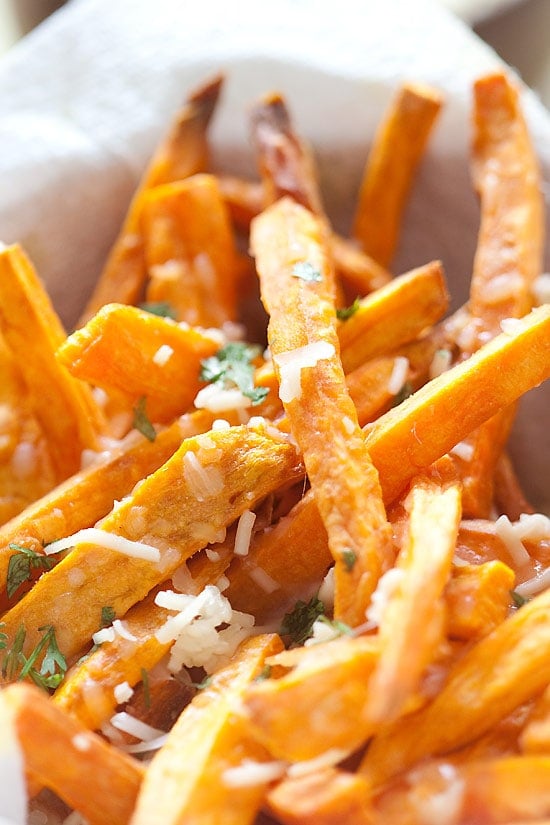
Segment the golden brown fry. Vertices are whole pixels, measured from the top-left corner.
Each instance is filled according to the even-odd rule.
[[[281,649],[282,643],[276,635],[259,635],[243,643],[229,664],[215,674],[211,682],[186,708],[170,732],[167,742],[150,764],[131,821],[132,825],[169,825],[183,822],[188,823],[223,822],[232,825],[245,825],[252,822],[262,802],[267,782],[240,787],[231,786],[226,773],[249,760],[256,762],[269,762],[269,756],[264,749],[249,737],[241,721],[236,717],[235,708],[250,683],[261,673],[266,658]]]
[[[191,93],[186,103],[177,115],[169,132],[157,148],[130,204],[127,216],[101,275],[77,326],[81,326],[105,304],[116,302],[123,303],[134,303],[138,301],[146,278],[143,243],[139,225],[144,194],[156,186],[182,179],[205,170],[208,152],[206,133],[220,94],[223,78],[218,75]]]
[[[550,754],[550,687],[547,687],[545,691],[537,699],[527,721],[526,725],[521,733],[519,742],[521,749],[524,753],[546,755]]]
[[[450,459],[442,459],[433,466],[431,473],[415,477],[404,505],[410,516],[402,548],[397,558],[394,570],[387,573],[396,579],[395,589],[389,593],[379,619],[380,656],[368,686],[366,713],[373,721],[381,722],[396,718],[401,713],[406,702],[418,688],[421,676],[445,636],[443,591],[449,579],[461,512],[461,488]]]
[[[359,195],[359,200],[354,222],[353,234],[360,242],[363,249],[382,266],[388,266],[391,262],[397,245],[404,208],[428,139],[442,104],[441,94],[434,89],[416,84],[405,84],[397,92],[375,136],[366,165]]]
[[[336,761],[340,761],[366,741],[373,731],[373,726],[362,713],[366,698],[366,685],[377,659],[378,647],[376,640],[366,637],[341,637],[330,641],[292,650],[271,658],[269,664],[286,666],[290,659],[297,666],[279,678],[269,678],[251,685],[244,697],[243,711],[255,737],[264,744],[275,758],[296,762],[313,759],[334,749]],[[305,736],[303,722],[305,718],[312,718]]]
[[[456,663],[442,689],[431,703],[419,711],[389,726],[372,741],[361,768],[377,787],[422,758],[446,754],[486,732],[517,707],[535,696],[546,687],[550,679],[550,589],[532,599],[473,647]]]
[[[333,274],[323,248],[324,225],[308,211],[285,197],[256,218],[252,226],[251,245],[259,273],[262,300],[269,313],[268,340],[280,386],[280,395],[294,436],[300,446],[317,505],[326,528],[331,552],[335,560],[335,615],[352,626],[362,623],[369,598],[382,571],[389,561],[391,530],[386,518],[377,474],[365,449],[354,406],[346,390],[344,374],[339,357],[333,297]],[[312,278],[300,277],[300,268],[316,273]],[[331,440],[326,439],[326,432],[333,434]]]
[[[88,731],[79,723],[55,707],[46,694],[32,686],[17,683],[0,691],[0,714],[3,720],[3,731],[7,723],[12,725],[24,756],[25,766],[35,779],[58,794],[67,804],[80,812],[91,825],[103,825],[107,822],[117,825],[126,825],[133,809],[144,772],[142,765],[134,759],[111,746],[100,737]]]
[[[159,468],[177,450],[184,438],[204,432],[210,428],[212,421],[212,414],[205,411],[198,411],[182,418],[165,430],[159,433],[153,443],[136,433],[126,438],[105,462],[93,464],[68,479],[45,496],[34,503],[0,529],[0,589],[4,590],[9,561],[14,552],[9,545],[16,544],[41,552],[44,545],[93,525],[110,511],[115,501],[129,494],[137,482]]]
[[[343,283],[347,293],[351,300],[358,296],[363,296],[383,286],[391,281],[391,274],[371,257],[357,247],[355,243],[332,232],[329,243],[336,270]]]
[[[358,308],[350,318],[339,325],[338,335],[342,352],[342,362],[345,372],[349,373],[371,358],[385,354],[412,340],[442,317],[448,306],[448,297],[441,263],[435,261],[402,275],[359,302]]]
[[[216,178],[210,174],[192,175],[185,180],[156,187],[143,196],[141,227],[143,232],[145,256],[149,279],[146,295],[148,302],[168,302],[174,309],[178,320],[205,327],[222,327],[225,322],[237,320],[237,288],[240,275],[238,258],[227,209],[221,197]]]
[[[344,823],[353,823],[353,825],[372,825],[374,813],[370,803],[370,787],[363,776],[332,768],[325,768],[300,777],[284,779],[269,791],[267,798],[268,809],[283,825],[340,825]]]
[[[22,622],[27,630],[24,651],[32,650],[41,638],[37,628],[51,624],[55,629],[59,647],[68,660],[80,652],[99,628],[102,608],[110,605],[117,616],[123,616],[130,607],[138,602],[156,585],[167,578],[186,559],[202,548],[246,509],[253,507],[267,494],[298,477],[302,471],[294,447],[287,442],[274,440],[252,428],[235,427],[230,429],[186,439],[173,456],[158,470],[146,479],[100,523],[100,530],[131,540],[153,545],[160,551],[160,560],[155,562],[122,554],[96,544],[78,543],[67,557],[39,580],[31,591],[3,617],[10,646]]]
[[[199,379],[201,360],[220,350],[219,339],[199,329],[181,327],[172,321],[134,307],[117,304],[110,304],[102,308],[86,325],[69,336],[57,351],[56,357],[74,376],[109,390],[114,389],[126,394],[130,406],[145,396],[147,417],[153,422],[167,422],[188,410],[201,386]],[[169,348],[167,361],[158,363],[155,358],[161,347]]]
[[[74,378],[56,362],[54,355],[57,348],[66,338],[60,321],[30,261],[17,244],[0,251],[0,328],[11,351],[17,359],[35,414],[47,439],[57,481],[61,481],[79,469],[83,449],[97,449],[97,437],[104,427],[103,417],[88,386]]]
[[[445,598],[447,609],[447,632],[450,638],[468,640],[484,637],[505,620],[510,610],[511,599],[510,592],[514,586],[516,578],[512,569],[500,561],[496,560],[479,564],[456,567],[446,589]]]

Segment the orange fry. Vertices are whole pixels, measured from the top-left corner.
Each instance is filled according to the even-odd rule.
[[[63,327],[29,259],[17,244],[0,251],[0,328],[10,349],[17,359],[36,416],[47,440],[57,481],[61,481],[79,469],[83,449],[97,449],[97,437],[104,427],[103,417],[87,385],[69,375],[67,371],[56,362],[54,355],[56,349],[66,339]]]
[[[197,695],[185,709],[172,729],[165,745],[153,759],[147,771],[130,825],[173,825],[184,822],[189,824],[221,821],[226,825],[246,825],[252,822],[259,809],[269,780],[260,781],[256,784],[239,786],[231,783],[231,774],[249,761],[255,763],[269,762],[269,756],[264,749],[248,737],[235,715],[235,708],[249,684],[261,673],[266,658],[281,649],[282,643],[276,635],[260,635],[243,643],[228,665],[216,673],[209,685]]]
[[[284,779],[268,792],[267,801],[269,811],[284,825],[341,825],[341,823],[352,823],[356,825],[373,825],[373,812],[370,802],[370,787],[363,776],[332,768],[324,768],[304,776]]]
[[[205,170],[208,152],[206,133],[220,94],[223,79],[219,75],[203,85],[191,94],[186,103],[176,117],[170,131],[157,148],[132,200],[125,221],[94,290],[79,321],[80,327],[104,305],[110,303],[134,303],[138,301],[146,278],[143,243],[139,225],[144,194],[156,186],[185,178]]]
[[[359,240],[363,249],[383,266],[388,266],[391,262],[397,245],[402,216],[412,184],[430,134],[442,104],[440,93],[426,86],[405,84],[398,91],[375,136],[365,168],[353,230],[354,237]]]
[[[280,385],[280,395],[294,435],[301,449],[316,501],[327,531],[331,552],[335,560],[335,615],[353,626],[363,623],[368,601],[389,558],[391,529],[386,519],[376,471],[369,460],[353,403],[346,390],[344,374],[339,358],[333,297],[333,276],[323,248],[324,226],[308,211],[288,198],[283,198],[256,219],[252,225],[251,245],[259,273],[262,299],[269,313],[268,340]],[[315,273],[312,277],[300,276],[302,270]],[[330,441],[325,438],[328,431],[333,435]]]
[[[219,338],[198,329],[181,327],[170,319],[160,317],[134,307],[117,304],[110,304],[102,308],[86,325],[69,336],[57,351],[56,357],[74,376],[106,389],[115,389],[127,395],[129,405],[135,405],[140,398],[145,397],[147,415],[152,422],[167,422],[184,413],[192,406],[194,398],[202,385],[199,378],[201,360],[220,350]],[[167,357],[158,360],[159,355],[165,352]]]
[[[55,707],[44,692],[33,686],[16,683],[0,691],[0,712],[4,736],[7,725],[11,725],[22,749],[26,769],[42,784],[53,790],[70,806],[75,808],[92,825],[103,825],[107,822],[117,825],[126,825],[132,812],[144,772],[142,765],[131,757],[114,748],[102,738],[86,730],[83,726]]]
[[[167,302],[174,308],[178,320],[205,327],[221,327],[227,321],[235,321],[237,314],[237,283],[239,276],[239,264],[228,213],[214,176],[203,174],[192,176],[183,181],[156,187],[143,196],[141,224],[144,238],[145,257],[149,278],[146,295],[150,302]]]
[[[447,633],[451,638],[468,640],[480,638],[487,635],[507,617],[510,607],[511,598],[510,593],[514,586],[516,578],[513,571],[501,561],[495,560],[479,564],[456,567],[446,589],[445,598],[447,609]]]

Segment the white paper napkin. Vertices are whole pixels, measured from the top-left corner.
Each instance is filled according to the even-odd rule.
[[[192,86],[221,69],[228,77],[213,131],[217,166],[252,173],[246,125],[246,106],[258,95],[274,87],[285,92],[299,130],[311,139],[319,155],[324,189],[336,224],[345,230],[369,140],[395,86],[405,78],[432,83],[444,92],[448,100],[409,207],[396,272],[437,257],[442,259],[458,306],[466,297],[478,226],[478,208],[471,189],[468,163],[471,80],[500,64],[496,56],[447,11],[427,0],[360,1],[279,0],[271,5],[256,0],[199,0],[74,0],[11,51],[0,66],[0,238],[6,242],[20,241],[33,259],[67,325],[74,323],[115,235],[140,171],[173,112]],[[518,427],[522,472],[530,492],[541,505],[548,502],[545,478],[550,456],[550,439],[542,413],[535,415],[527,403]],[[546,180],[550,169],[550,118],[532,93],[525,91],[525,107]],[[543,405],[544,392],[537,395],[535,406]]]

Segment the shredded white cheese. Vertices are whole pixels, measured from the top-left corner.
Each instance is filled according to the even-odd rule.
[[[534,595],[547,589],[550,585],[550,568],[547,568],[533,577],[517,585],[514,589],[520,596],[527,597]]]
[[[273,360],[279,369],[280,379],[279,398],[284,404],[301,397],[301,371],[305,368],[315,367],[319,361],[332,358],[336,352],[333,345],[327,342],[319,341],[273,356]]]
[[[114,642],[116,635],[116,630],[112,627],[107,627],[101,629],[93,634],[92,639],[95,645],[100,645],[107,642]]]
[[[206,409],[214,413],[225,412],[229,410],[246,409],[252,404],[251,399],[246,396],[237,388],[233,388],[225,389],[215,384],[210,384],[200,389],[194,400],[194,404],[197,409]]]
[[[367,619],[375,625],[379,626],[383,616],[383,613],[389,600],[400,585],[405,575],[403,570],[399,568],[390,568],[379,580],[376,589],[372,595],[370,604],[365,613]]]
[[[318,597],[323,603],[325,607],[325,613],[327,614],[331,612],[334,605],[335,585],[334,578],[335,570],[333,565],[328,571],[324,578],[318,593]]]
[[[131,754],[147,753],[158,750],[164,746],[168,740],[169,734],[165,733],[160,736],[145,742],[140,742],[132,744],[118,744],[119,749]]]
[[[231,425],[227,420],[223,419],[215,419],[212,424],[212,431],[225,431],[230,429]]]
[[[196,454],[189,449],[183,456],[183,469],[185,480],[191,492],[199,502],[212,498],[219,494],[223,490],[224,484],[222,475],[218,467],[211,465],[204,467],[199,460]]]
[[[308,775],[324,768],[338,764],[349,756],[349,751],[336,748],[331,748],[318,756],[309,760],[294,763],[288,767],[287,773],[289,777],[299,777]]]
[[[280,587],[279,583],[272,578],[262,567],[254,567],[249,572],[250,578],[266,593],[272,593]]]
[[[495,533],[502,541],[516,566],[520,567],[524,564],[530,561],[530,557],[515,530],[514,526],[506,515],[502,515],[495,521]]]
[[[162,344],[153,355],[152,360],[155,364],[162,367],[169,361],[174,352],[173,348],[167,344]]]
[[[226,769],[222,774],[221,779],[223,784],[229,787],[236,788],[251,787],[268,783],[281,778],[285,774],[287,767],[287,763],[283,761],[275,761],[263,763],[248,759],[244,759],[241,764]]]
[[[133,541],[97,528],[85,528],[70,536],[50,543],[44,549],[45,554],[50,555],[71,548],[80,543],[88,543],[103,547],[131,557],[156,562],[160,561],[160,553],[158,549],[144,543]]]
[[[119,619],[115,619],[112,624],[112,626],[118,636],[129,641],[135,642],[138,641],[136,636],[129,632],[125,624]]]
[[[245,556],[248,554],[251,540],[253,527],[256,519],[256,514],[249,510],[245,510],[242,514],[239,519],[235,537],[234,552],[236,555]]]
[[[407,357],[399,356],[394,359],[394,365],[387,386],[389,394],[396,395],[401,390],[406,381],[409,368],[409,361]]]
[[[462,460],[466,462],[470,462],[474,455],[474,445],[465,441],[461,441],[456,444],[450,451],[451,454],[456,456]]]
[[[205,547],[205,553],[209,561],[214,562],[216,562],[220,560],[220,553],[216,551],[209,547]]]
[[[115,700],[118,705],[124,704],[130,700],[133,695],[134,691],[133,689],[127,681],[125,681],[120,683],[115,686],[113,691]]]
[[[116,729],[143,741],[149,741],[163,735],[165,732],[155,728],[137,719],[126,712],[122,711],[113,715],[110,720],[110,724]]]
[[[538,541],[546,539],[550,539],[550,517],[540,513],[528,514],[524,513],[520,515],[519,520],[513,523],[514,533],[522,540],[529,540]]]

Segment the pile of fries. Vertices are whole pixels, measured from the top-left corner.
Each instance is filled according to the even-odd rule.
[[[505,448],[519,397],[550,376],[550,312],[547,276],[541,274],[543,221],[539,174],[515,87],[503,72],[478,79],[473,88],[472,172],[482,211],[469,302],[450,317],[442,262],[418,262],[418,268],[394,278],[390,272],[408,197],[444,100],[435,89],[408,83],[398,90],[370,145],[349,240],[331,227],[318,187],[313,150],[295,131],[283,95],[270,93],[252,105],[249,119],[260,178],[250,181],[208,172],[208,129],[224,83],[218,76],[192,92],[151,161],[77,329],[67,336],[27,255],[17,244],[0,250],[0,574],[1,578],[0,681],[1,758],[0,815],[24,823],[28,796],[32,821],[125,825],[270,822],[453,825],[550,821],[550,521],[527,502]]]

